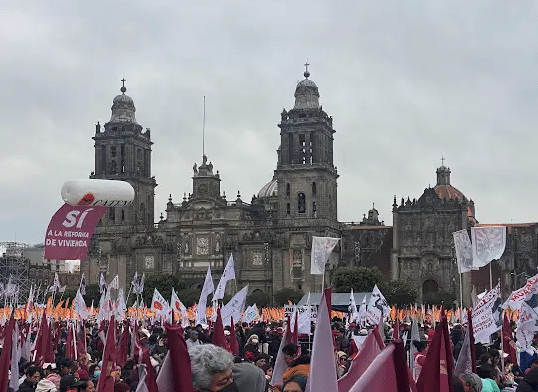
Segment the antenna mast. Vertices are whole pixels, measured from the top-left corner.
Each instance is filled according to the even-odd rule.
[[[205,105],[205,96],[204,94],[203,101],[203,156],[205,156],[205,118],[206,114]]]

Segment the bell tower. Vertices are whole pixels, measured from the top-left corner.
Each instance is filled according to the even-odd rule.
[[[333,119],[327,115],[319,104],[320,95],[317,86],[309,77],[308,62],[304,74],[305,79],[298,82],[295,92],[295,106],[289,111],[283,109],[279,126],[281,130],[281,143],[278,152],[278,161],[275,176],[278,182],[278,217],[281,222],[290,220],[296,222],[303,219],[323,219],[331,221],[337,221],[337,181],[338,175],[333,163],[333,135],[335,131],[332,126]]]
[[[90,178],[95,179],[121,180],[129,182],[135,190],[135,198],[132,206],[110,208],[108,215],[103,220],[104,225],[120,224],[135,225],[139,224],[151,226],[154,222],[154,190],[157,185],[155,177],[151,175],[151,149],[152,143],[149,127],[144,132],[142,126],[137,123],[135,116],[135,108],[133,100],[126,94],[125,79],[122,80],[121,94],[116,96],[113,100],[111,119],[103,127],[97,122],[94,136],[95,160],[95,171],[91,173]]]

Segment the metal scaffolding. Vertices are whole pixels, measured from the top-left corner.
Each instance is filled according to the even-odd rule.
[[[30,245],[16,242],[0,242],[0,280],[2,292],[0,295],[0,305],[4,306],[9,303],[13,303],[16,305],[20,305],[24,304],[28,297],[30,289],[29,270],[30,264],[30,260],[24,255],[24,249],[30,247]],[[6,290],[9,282],[11,277],[12,290]]]

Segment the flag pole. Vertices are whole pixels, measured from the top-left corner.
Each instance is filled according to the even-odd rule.
[[[492,274],[491,261],[490,261],[489,265],[489,269],[490,285],[490,290],[492,290]]]
[[[462,273],[459,274],[460,291],[460,308],[464,307],[463,306],[463,301],[462,299],[463,295],[462,278]]]

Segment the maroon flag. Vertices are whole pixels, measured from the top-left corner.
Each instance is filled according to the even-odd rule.
[[[74,340],[73,331],[73,326],[69,324],[67,324],[68,334],[66,342],[66,347],[65,352],[66,357],[71,359],[74,360],[76,359],[75,352]]]
[[[236,335],[234,322],[233,317],[231,317],[230,332],[229,352],[234,355],[238,355],[239,349],[239,347]]]
[[[0,391],[7,391],[8,385],[10,379],[9,374],[9,369],[11,361],[12,345],[12,333],[14,328],[15,322],[14,318],[11,317],[4,330],[4,341],[2,347],[2,352],[0,358]]]
[[[317,321],[314,333],[310,365],[310,369],[307,384],[307,390],[310,392],[319,392],[338,391],[337,377],[333,345],[333,340],[330,317],[330,311],[328,304],[327,297],[331,295],[331,288],[324,290],[319,307]]]
[[[227,349],[228,347],[224,333],[224,329],[221,315],[220,308],[217,308],[217,317],[213,329],[212,343],[217,346]]]
[[[172,379],[172,384],[174,387],[173,392],[194,392],[192,379],[191,362],[181,325],[164,323],[168,340],[169,354],[171,362],[171,374],[167,377]]]
[[[150,355],[148,347],[139,347],[139,354],[141,363],[145,364],[146,372],[146,376],[144,380],[148,392],[158,392],[157,381],[155,370],[152,365],[150,361]]]
[[[45,312],[43,312],[41,322],[38,330],[35,344],[34,361],[37,363],[39,363],[41,359],[45,356],[46,352],[46,347],[47,343],[46,343],[49,337],[49,330]]]
[[[128,357],[128,348],[130,337],[129,326],[125,325],[119,341],[116,361],[117,365],[123,367],[127,361]]]
[[[114,316],[112,316],[109,323],[103,355],[101,371],[97,387],[98,392],[114,392],[114,378],[111,374],[112,369],[115,365],[116,349],[115,345],[116,341],[115,324]]]
[[[79,358],[86,354],[87,353],[86,342],[86,333],[85,329],[84,320],[81,324],[81,328],[78,334],[76,346],[77,351],[78,355]]]
[[[292,338],[291,342],[295,344],[295,345],[299,345],[298,335],[299,337],[298,330],[298,319],[299,315],[298,310],[296,307],[295,314],[294,326],[292,334]]]
[[[472,321],[472,309],[468,309],[467,313],[468,327],[468,331],[470,339],[470,348],[471,358],[472,368],[472,372],[476,374],[477,370],[476,357],[476,351],[475,346],[474,333]],[[513,364],[517,366],[517,362]]]
[[[409,368],[407,367],[405,349],[402,342],[397,342],[391,344],[382,350],[374,359],[360,378],[349,391],[352,392],[399,392],[416,391],[416,387],[413,381],[409,376]],[[439,391],[431,387],[430,391]]]
[[[508,354],[508,358],[510,362],[517,366],[517,359],[515,347],[512,336],[512,330],[506,313],[504,313],[503,327],[502,336],[502,348],[504,352]]]
[[[366,338],[362,345],[358,355],[354,358],[348,371],[345,375],[338,380],[338,392],[348,392],[353,386],[357,382],[384,347],[384,343],[380,345],[379,341],[375,335],[379,333],[376,327]]]
[[[45,240],[45,259],[70,260],[85,259],[87,255],[89,243],[97,224],[107,210],[107,207],[101,206],[72,206],[65,203],[54,215],[51,220],[47,229]]]
[[[434,390],[441,392],[454,392],[452,380],[452,375],[454,367],[451,345],[449,337],[447,319],[443,309],[441,311],[441,321],[436,330],[431,344],[425,359],[425,362],[417,381],[417,387],[420,392],[428,392]]]

